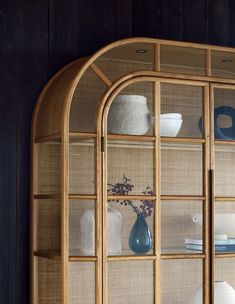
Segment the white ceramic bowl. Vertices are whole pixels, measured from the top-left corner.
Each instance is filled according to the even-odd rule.
[[[179,113],[168,113],[166,114],[161,114],[160,117],[160,134],[161,136],[170,137],[176,137],[178,134],[182,125],[183,120],[182,119],[182,115]]]
[[[235,214],[224,214],[220,213],[214,215],[215,229],[215,234],[219,236],[224,235],[226,236],[230,234],[235,234]],[[201,213],[196,213],[191,215],[192,217],[193,222],[201,226],[202,226],[203,222]]]
[[[214,303],[217,304],[234,304],[235,302],[235,291],[232,286],[230,286],[227,282],[223,281],[216,281],[214,284],[214,299],[215,297]],[[201,304],[203,303],[202,298],[202,286],[199,286],[195,291],[195,292],[192,299],[192,304]]]
[[[160,118],[163,119],[182,119],[182,114],[178,113],[167,113],[165,114],[160,114]]]

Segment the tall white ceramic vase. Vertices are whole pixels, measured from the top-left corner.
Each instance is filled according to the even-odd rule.
[[[95,255],[95,214],[94,209],[87,209],[82,212],[80,219],[80,248],[81,254],[86,255]],[[108,250],[108,255],[117,255],[121,254],[122,247],[121,244],[122,217],[119,211],[115,209],[108,206],[107,211],[107,220]]]

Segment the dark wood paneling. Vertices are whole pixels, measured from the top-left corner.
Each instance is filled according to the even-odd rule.
[[[0,304],[28,304],[29,264],[29,150],[31,114],[39,92],[50,76],[67,63],[79,57],[89,55],[109,42],[126,37],[137,36],[144,36],[196,42],[201,42],[231,46],[235,45],[235,5],[234,0],[107,0],[46,0],[38,1],[16,0],[11,1],[1,0],[0,5],[0,77],[1,89],[0,100],[1,104],[0,119],[0,171],[0,240],[1,244],[0,257]]]
[[[51,0],[50,2],[49,53],[49,67],[50,75],[54,74],[57,70],[66,64],[77,58],[90,55],[98,49],[115,40],[131,36],[132,22],[132,8],[130,0],[124,1],[115,0],[111,1],[89,1],[70,0],[69,3],[63,0]]]
[[[155,37],[161,38],[163,34],[161,31],[162,30],[163,18],[162,11],[163,13],[163,2],[165,1],[153,0],[146,1],[144,0],[133,0],[133,5],[132,3],[133,11],[133,36],[138,37],[136,36],[143,37],[148,37],[157,38]]]
[[[29,166],[30,128],[32,112],[38,94],[47,80],[48,33],[48,1],[19,1],[1,1],[0,16],[1,36],[0,61],[1,104],[0,119],[1,149],[0,158],[1,162],[0,193],[0,239],[1,243],[0,258],[0,304],[16,303],[23,304],[28,303],[29,295]]]
[[[161,30],[162,34],[161,36],[165,38],[166,39],[183,41],[183,0],[164,0],[163,3],[163,21]],[[157,23],[157,19],[155,22]]]
[[[147,1],[141,0],[133,0],[133,36],[143,36],[159,38],[174,40],[183,40],[183,0],[151,0]]]
[[[235,2],[234,0],[230,0],[229,3],[229,28],[228,26],[229,34],[229,40],[228,44],[233,47],[235,47]]]
[[[9,20],[14,20],[16,11],[13,9],[8,1],[1,2],[0,17],[0,27],[1,31],[0,48],[0,88],[1,86],[0,103],[1,107],[0,114],[0,188],[0,240],[1,244],[0,257],[0,303],[16,303],[17,273],[17,236],[16,234],[17,228],[17,154],[18,145],[17,140],[17,98],[19,93],[18,80],[18,59],[15,53],[15,49],[17,46],[17,38],[15,34],[15,23]],[[28,244],[28,240],[26,239],[23,243]]]
[[[206,7],[208,30],[208,43],[220,45],[226,45],[230,44],[229,29],[229,2],[233,0],[207,0],[207,7]]]
[[[19,59],[20,61],[18,66],[19,72],[18,76],[19,88],[17,101],[18,127],[18,134],[17,177],[17,255],[18,259],[17,264],[17,295],[18,303],[24,304],[28,303],[29,293],[29,184],[30,172],[29,168],[30,158],[30,131],[31,119],[34,106],[39,93],[47,81],[48,49],[48,1],[31,1],[17,0],[19,6],[17,12],[17,16],[18,20],[17,25],[18,28],[17,37],[20,47]]]
[[[203,43],[207,42],[208,36],[208,31],[206,19],[207,12],[206,9],[206,0],[184,0],[183,29],[183,39],[184,41],[195,42]]]

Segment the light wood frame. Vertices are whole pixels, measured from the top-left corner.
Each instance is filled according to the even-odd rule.
[[[90,57],[75,61],[57,73],[49,82],[39,97],[34,113],[32,123],[31,150],[31,275],[31,304],[37,304],[37,296],[36,257],[59,260],[61,264],[61,304],[68,304],[68,263],[74,261],[92,261],[96,263],[96,304],[107,304],[107,266],[109,261],[148,260],[154,261],[155,285],[154,303],[160,304],[160,262],[164,259],[203,259],[203,278],[204,304],[213,303],[213,273],[214,257],[221,258],[228,258],[235,257],[235,254],[213,254],[213,210],[214,200],[235,201],[235,197],[214,197],[213,188],[214,151],[213,128],[213,91],[214,87],[230,88],[234,89],[235,79],[211,77],[211,57],[213,51],[235,53],[235,49],[214,46],[145,38],[132,38],[115,42],[105,47]],[[154,199],[156,204],[155,215],[157,222],[155,226],[155,250],[153,255],[145,256],[124,256],[106,257],[106,203],[107,199],[106,154],[107,143],[109,139],[119,139],[129,141],[148,141],[153,142],[157,156],[155,158],[155,194]],[[204,119],[204,138],[160,138],[158,121],[156,121],[154,136],[135,136],[107,134],[107,119],[108,111],[113,99],[122,89],[131,84],[141,81],[149,81],[154,83],[155,115],[160,116],[160,83],[166,83],[185,84],[204,87],[204,95],[203,111]],[[204,227],[203,232],[204,252],[200,254],[161,254],[161,241],[160,237],[161,225],[160,218],[161,212],[160,201],[169,200],[203,200]],[[203,196],[162,196],[160,192],[160,142],[199,143],[203,145]],[[96,199],[96,257],[69,256],[68,249],[68,213],[68,200],[75,199]],[[106,87],[97,112],[96,132],[69,132],[69,118],[71,105],[75,90],[81,78],[90,66]],[[125,75],[113,82],[108,77],[96,64],[97,59],[110,50],[123,45],[127,45],[133,43],[147,43],[154,46],[154,71],[136,71]],[[94,138],[96,143],[96,193],[92,195],[84,195],[77,193],[69,193],[69,176],[68,172],[69,150],[69,138]],[[35,205],[39,199],[61,199],[61,253],[40,252],[37,247],[37,214]],[[56,194],[40,194],[36,192],[37,178],[37,144],[51,141],[59,141],[61,146],[61,185],[60,192]],[[187,47],[206,50],[205,76],[188,75],[161,71],[161,58],[160,49],[161,45]],[[234,141],[215,141],[218,143],[234,145]],[[132,196],[131,199],[141,199],[141,196]],[[101,209],[97,202],[104,202]]]

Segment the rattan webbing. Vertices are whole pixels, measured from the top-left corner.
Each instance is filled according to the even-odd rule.
[[[187,304],[191,303],[194,292],[197,287],[202,284],[202,261],[198,260],[174,260],[172,261],[162,261],[161,266],[161,304]]]
[[[41,258],[37,258],[37,269],[38,291],[38,304],[60,304],[61,302],[61,276],[60,263],[56,261],[52,261],[47,259]]]
[[[95,263],[81,262],[73,262],[69,264],[69,304],[95,304]]]
[[[128,262],[108,262],[108,290],[109,288],[108,298],[109,304],[118,304],[122,303],[131,304],[153,304],[153,261],[130,261]]]
[[[107,159],[108,183],[114,184],[118,182],[122,181],[123,174],[132,181],[129,182],[135,186],[130,194],[141,194],[148,185],[153,190],[154,172],[154,149],[146,149],[122,147],[118,148],[108,146]]]
[[[161,149],[161,195],[202,195],[203,174],[202,169],[202,163],[203,159],[202,150],[200,152],[200,144],[197,150],[183,150]]]
[[[70,144],[69,149],[69,193],[88,194],[95,194],[95,152],[94,141],[87,145],[85,141],[83,146],[79,141],[78,144]]]
[[[51,250],[55,251],[61,249],[61,208],[59,200],[39,200],[34,203],[37,204],[38,216],[38,221],[37,219],[38,227],[38,233],[37,240],[38,244],[37,249],[40,250]]]
[[[102,82],[91,68],[89,68],[80,80],[78,85],[76,88],[73,98],[71,106],[70,115],[70,131],[89,131],[94,132],[96,128],[96,122],[95,122],[98,103],[100,102],[102,96],[108,87]]]
[[[37,178],[38,184],[38,188],[36,191],[39,193],[59,193],[61,184],[60,163],[61,145],[57,143],[55,144],[37,144],[38,152],[37,170],[38,174]]]

